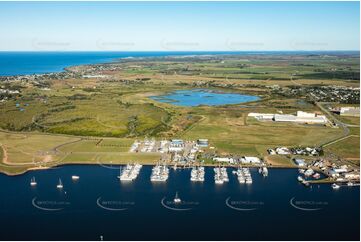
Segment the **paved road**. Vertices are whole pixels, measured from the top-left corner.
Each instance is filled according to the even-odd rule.
[[[324,146],[339,140],[344,138],[348,136],[350,133],[349,126],[346,124],[337,119],[328,109],[323,106],[324,104],[328,104],[330,103],[326,103],[316,102],[316,104],[328,117],[331,120],[337,125],[343,129],[343,133],[342,136],[335,139],[327,142],[321,145],[322,146]]]

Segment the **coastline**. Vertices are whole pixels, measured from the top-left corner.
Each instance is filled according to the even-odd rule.
[[[124,166],[130,162],[116,162],[118,163],[106,162],[89,163],[79,162],[72,162],[70,163],[55,164],[52,166],[36,167],[32,167],[28,168],[21,172],[15,173],[10,173],[5,171],[0,168],[0,173],[9,176],[20,176],[33,171],[39,171],[44,170],[55,169],[66,166],[72,166],[77,165],[86,166],[91,165],[89,166],[96,165],[101,167],[112,166]],[[317,170],[317,172],[321,172],[326,177],[318,180],[312,180],[308,182],[314,184],[330,184],[335,183],[335,181],[329,180],[328,176],[320,170]],[[269,169],[299,169],[299,167],[291,166],[280,166],[264,165]],[[217,167],[221,164],[203,164],[197,163],[196,166],[199,165],[206,167]],[[227,164],[222,164],[220,165],[227,168],[232,168],[236,169],[239,165]],[[155,166],[158,162],[145,162],[141,164],[144,166]],[[262,166],[250,165],[242,165],[242,167],[248,168],[252,168],[256,169]],[[177,166],[177,169],[192,169],[192,166],[187,166]],[[174,164],[170,163],[172,164],[167,164],[172,170],[174,165]],[[343,182],[338,182],[341,183]]]

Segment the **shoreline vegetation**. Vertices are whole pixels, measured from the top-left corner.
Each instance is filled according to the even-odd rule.
[[[128,154],[129,147],[134,140],[152,137],[159,140],[177,138],[188,140],[207,138],[215,148],[215,154],[221,156],[234,155],[245,155],[263,158],[268,156],[267,149],[278,146],[294,147],[301,146],[319,146],[332,143],[325,151],[324,159],[338,160],[342,163],[351,164],[346,159],[353,160],[355,167],[359,164],[359,150],[355,146],[356,139],[340,139],[340,137],[359,137],[359,119],[342,119],[352,123],[351,127],[326,125],[298,124],[257,121],[247,116],[249,112],[293,114],[299,110],[309,112],[324,113],[323,107],[318,107],[317,102],[341,106],[339,102],[331,102],[334,90],[347,99],[343,105],[355,105],[359,99],[358,83],[354,81],[354,75],[359,76],[359,64],[354,54],[343,55],[342,66],[338,61],[338,54],[326,56],[319,54],[309,55],[305,54],[265,55],[250,54],[244,55],[226,55],[170,56],[123,59],[111,62],[67,67],[62,72],[30,75],[0,77],[9,94],[0,104],[1,108],[0,117],[2,121],[0,133],[1,154],[0,173],[17,174],[30,170],[72,164],[125,164],[131,162],[153,165],[159,160],[159,155],[140,155]],[[170,93],[176,90],[191,90],[193,89],[207,89],[216,92],[247,94],[259,96],[259,100],[245,103],[213,106],[180,107],[154,100],[148,97]],[[272,168],[296,168],[289,158],[266,164]],[[339,68],[337,74],[328,73],[331,68]],[[321,100],[314,98],[321,93],[325,93]],[[329,118],[334,121],[334,114],[326,113]],[[96,145],[100,140],[104,140],[104,145]],[[206,167],[218,165],[206,163]]]

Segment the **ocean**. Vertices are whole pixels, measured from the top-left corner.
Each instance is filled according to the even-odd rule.
[[[212,168],[206,168],[205,183],[190,182],[190,170],[171,170],[168,182],[158,184],[150,182],[151,166],[146,166],[142,168],[136,181],[125,183],[118,180],[119,166],[83,165],[69,165],[47,170],[32,171],[20,176],[12,176],[0,175],[0,223],[2,240],[359,240],[360,228],[360,204],[359,187],[342,186],[339,190],[333,190],[329,184],[317,185],[308,188],[297,182],[298,171],[294,169],[269,169],[269,176],[264,178],[256,169],[251,169],[253,184],[240,184],[229,167],[228,172],[230,181],[222,185],[214,183],[214,173]],[[176,205],[173,200],[177,192],[182,201],[181,205]],[[64,185],[63,191],[56,188],[59,177]],[[31,187],[30,183],[32,177],[36,177],[37,187]],[[72,175],[81,176],[77,182],[71,179]]]
[[[122,58],[133,57],[147,57],[185,55],[203,55],[226,54],[256,55],[254,54],[265,55],[271,54],[274,55],[284,55],[291,54],[295,55],[324,54],[359,54],[351,51],[347,52],[322,52],[300,51],[296,51],[292,52],[288,51],[239,51],[235,52],[225,51],[159,51],[148,52],[146,51],[132,52],[96,52],[92,51],[78,52],[74,51],[62,52],[49,52],[17,51],[2,51],[0,54],[0,76],[24,75],[35,74],[40,74],[56,72],[61,72],[65,68],[70,66],[88,64],[107,63],[118,60]]]

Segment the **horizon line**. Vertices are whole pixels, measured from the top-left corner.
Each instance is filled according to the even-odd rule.
[[[287,52],[338,52],[347,51],[352,52],[360,52],[360,49],[354,49],[356,50],[351,49],[335,50],[329,49],[331,50],[0,50],[0,52]]]

